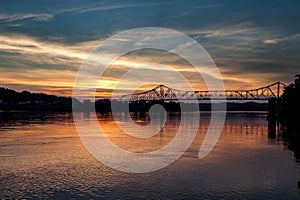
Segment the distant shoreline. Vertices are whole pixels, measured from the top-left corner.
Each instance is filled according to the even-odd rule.
[[[0,105],[0,110],[3,111],[44,111],[65,112],[72,112],[72,105]],[[227,103],[227,111],[268,111],[268,103],[246,102],[244,103]],[[96,111],[99,112],[111,112],[110,103],[108,103],[104,105],[99,105],[95,104]],[[138,105],[136,106],[132,106],[130,107],[130,111],[135,112],[139,112],[148,111],[151,105],[145,106],[141,109]],[[200,102],[199,106],[199,110],[202,111],[210,111],[211,109],[211,104],[207,103],[206,103],[201,104]],[[168,107],[165,109],[169,112],[176,112],[180,111],[180,106],[179,109],[177,107],[171,108],[173,107]],[[89,108],[91,109],[85,109],[84,104],[82,105],[82,109],[76,111],[87,111],[92,110],[93,103],[90,103]]]
[[[82,102],[75,98],[67,97],[62,97],[40,93],[31,93],[27,91],[18,92],[11,89],[0,87],[0,110],[4,110],[7,111],[12,110],[35,111],[46,111],[65,112],[80,111],[85,111],[87,112],[95,110],[103,113],[112,111],[111,107],[111,103],[117,107],[116,111],[124,111],[128,104],[122,101],[118,101],[106,99],[102,99],[98,100],[94,103],[89,100]],[[168,101],[158,100],[148,101],[143,99],[138,101],[129,102],[129,110],[132,112],[145,112],[149,111],[150,107],[155,104],[160,104],[169,112],[180,112],[181,110],[180,105],[183,104],[186,111],[197,111],[197,106],[200,111],[210,111],[212,103],[199,101],[198,106],[193,103],[173,101]],[[253,101],[249,102],[226,102],[227,111],[268,111],[268,103],[260,103]],[[224,103],[220,102],[215,104],[214,110],[224,110]],[[71,107],[76,104],[75,108]]]

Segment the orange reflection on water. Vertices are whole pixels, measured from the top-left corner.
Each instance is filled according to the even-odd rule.
[[[98,114],[97,117],[102,130],[112,143],[113,143],[121,148],[131,152],[149,152],[157,150],[169,144],[171,140],[175,137],[178,130],[181,124],[181,118],[180,113],[168,113],[167,118],[165,124],[157,123],[151,124],[154,126],[158,126],[160,130],[158,133],[151,137],[146,138],[142,138],[134,137],[121,130],[114,119],[112,114]],[[130,113],[130,117],[123,114],[123,119],[121,123],[127,123],[131,118],[135,124],[141,126],[148,126],[151,120],[148,113]],[[209,116],[204,116],[205,120],[204,123],[199,123],[199,121],[194,121],[192,120],[188,123],[195,124],[199,124],[199,126],[195,140],[198,141],[202,141],[208,128],[209,124],[206,120],[209,120]],[[199,148],[202,142],[194,142]],[[187,130],[189,128],[187,124],[186,126]]]
[[[103,197],[111,198],[126,197],[130,194],[133,199],[143,196],[150,200],[155,192],[170,199],[192,197],[199,199],[217,197],[230,199],[235,198],[261,197],[262,193],[272,197],[277,195],[281,198],[289,197],[294,199],[299,197],[297,187],[299,167],[294,161],[293,152],[285,151],[279,140],[268,138],[266,113],[229,113],[221,137],[211,153],[203,159],[198,159],[198,153],[209,123],[210,113],[202,113],[200,122],[191,120],[190,123],[199,123],[198,134],[190,148],[184,153],[182,157],[167,167],[154,172],[143,174],[128,174],[110,168],[95,159],[88,153],[77,134],[73,120],[72,113],[25,113],[17,114],[0,112],[0,158],[0,177],[1,191],[0,196],[5,199],[11,197],[19,199],[27,197],[36,198],[55,198],[80,197],[84,195],[90,198],[99,198]],[[121,132],[112,119],[112,115],[98,115],[98,121],[111,141],[125,149],[136,152],[144,152],[159,148],[165,145],[174,137],[180,123],[180,117],[175,114],[169,117],[163,129],[159,134],[147,139],[135,139]],[[146,115],[132,116],[135,122],[144,126],[149,123],[149,119]],[[92,120],[88,114],[78,113],[88,120]],[[136,188],[141,188],[137,192]]]
[[[98,120],[102,130],[112,143],[113,143],[121,148],[131,152],[149,152],[157,150],[168,144],[175,136],[177,131],[180,124],[180,115],[175,115],[170,118],[170,114],[165,123],[164,126],[159,123],[153,126],[159,126],[160,130],[161,129],[158,133],[151,137],[146,138],[142,138],[134,137],[126,133],[120,129],[116,122],[111,114],[105,116],[98,114]],[[131,113],[131,116],[124,116],[124,120],[120,123],[126,123],[131,117],[136,125],[145,126],[149,125],[151,119],[149,117],[148,113]]]

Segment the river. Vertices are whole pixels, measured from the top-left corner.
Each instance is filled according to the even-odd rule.
[[[297,185],[300,180],[299,162],[292,151],[287,150],[279,136],[271,138],[268,132],[268,125],[265,112],[228,112],[223,130],[218,142],[214,148],[206,157],[199,159],[198,154],[201,144],[209,123],[209,113],[202,113],[197,135],[191,146],[178,160],[166,167],[157,171],[138,174],[122,172],[108,167],[97,160],[86,150],[77,133],[71,113],[12,112],[0,112],[0,198],[51,198],[60,199],[65,198],[72,199],[76,198],[85,199],[98,198],[111,199],[249,199],[299,199],[300,197]],[[111,142],[129,151],[136,152],[149,152],[168,144],[173,138],[180,123],[180,117],[178,113],[169,114],[162,132],[148,139],[134,139],[121,132],[110,114],[98,114],[98,119]],[[132,115],[137,124],[145,125],[150,122],[147,115]],[[92,120],[87,113],[78,113],[78,115],[88,120]]]

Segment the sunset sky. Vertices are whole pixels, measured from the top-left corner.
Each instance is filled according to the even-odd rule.
[[[34,0],[22,1],[0,1],[0,86],[14,89],[18,91],[27,90],[34,92],[41,92],[67,96],[71,95],[76,74],[81,64],[97,44],[116,33],[133,28],[148,27],[160,27],[172,29],[185,33],[200,43],[212,57],[219,69],[223,78],[226,89],[250,89],[267,85],[279,81],[286,83],[292,82],[295,74],[300,72],[300,1],[254,0],[245,0],[241,1],[231,0],[197,0],[178,0],[174,1],[150,0],[109,1],[77,0],[67,2],[55,0],[47,1]],[[163,62],[173,60],[169,64],[182,73],[189,73],[188,77],[199,78],[186,68],[188,64],[175,58],[171,55],[167,56],[163,53],[144,51],[133,53],[124,57],[116,64],[117,68],[106,74],[100,90],[109,92],[114,86],[114,82],[122,69],[129,68],[155,60]],[[152,71],[160,71],[158,67],[152,66]]]

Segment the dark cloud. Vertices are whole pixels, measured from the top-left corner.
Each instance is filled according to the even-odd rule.
[[[224,76],[228,84],[237,84],[239,80],[234,81],[232,77],[238,77],[250,74],[258,74],[259,80],[265,75],[265,81],[271,82],[280,80],[288,82],[292,80],[294,74],[299,73],[300,29],[300,2],[296,0],[287,1],[273,0],[246,0],[242,1],[230,0],[223,1],[219,0],[185,0],[167,1],[155,0],[151,1],[141,0],[131,0],[127,1],[117,0],[104,1],[84,0],[66,1],[52,0],[41,1],[37,0],[25,1],[12,0],[0,2],[0,36],[5,35],[6,38],[15,35],[20,35],[31,38],[29,41],[38,41],[39,45],[27,43],[12,44],[4,40],[0,40],[0,68],[63,70],[77,71],[84,56],[79,56],[75,54],[81,51],[87,53],[85,47],[83,42],[102,40],[122,30],[141,27],[154,26],[174,29],[185,33],[196,39],[205,48],[215,61]],[[52,44],[50,55],[46,50],[41,54],[37,53],[40,44],[46,43]],[[118,75],[127,68],[110,70],[111,77]],[[144,56],[144,53],[135,52],[135,56]],[[162,58],[165,54],[148,56]],[[61,52],[56,54],[54,49],[58,47]],[[185,65],[179,59],[177,64]],[[65,47],[69,52],[62,53]],[[74,54],[73,47],[77,48]]]

